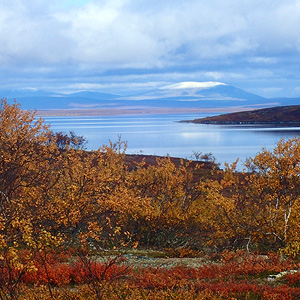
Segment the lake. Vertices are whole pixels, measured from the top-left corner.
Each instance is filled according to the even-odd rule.
[[[88,140],[87,149],[90,150],[98,149],[101,145],[108,145],[110,140],[113,142],[117,141],[120,134],[122,141],[127,141],[128,145],[127,154],[141,154],[158,155],[163,156],[168,155],[176,157],[191,158],[194,152],[198,152],[207,153],[211,152],[218,162],[223,166],[225,162],[231,163],[238,158],[240,159],[239,170],[248,157],[253,157],[264,147],[268,149],[272,149],[280,138],[292,138],[300,135],[300,127],[276,128],[254,126],[220,125],[210,125],[186,123],[177,123],[181,120],[189,120],[207,116],[207,114],[171,114],[167,115],[120,116],[74,117],[44,117],[46,123],[51,125],[52,131],[73,131],[78,135],[84,136]]]

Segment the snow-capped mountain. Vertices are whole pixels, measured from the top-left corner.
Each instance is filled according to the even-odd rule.
[[[259,100],[264,100],[265,98],[259,96],[254,94],[249,93],[245,91],[221,82],[213,82],[182,82],[169,85],[161,87],[156,90],[128,98],[132,100],[159,99],[165,99],[172,98],[178,101],[190,101],[219,100],[232,100],[236,101]]]
[[[189,89],[198,89],[196,90],[204,89],[213,88],[217,86],[223,85],[227,85],[227,84],[220,82],[215,82],[211,81],[207,82],[194,82],[188,81],[190,82],[182,82],[169,85],[161,87],[160,89],[172,89],[176,90]]]
[[[182,82],[166,85],[151,91],[130,96],[122,96],[92,91],[80,91],[76,93],[68,94],[60,94],[35,90],[33,91],[0,91],[2,98],[7,97],[11,100],[15,99],[20,103],[22,108],[27,109],[47,110],[64,109],[124,109],[128,110],[169,109],[190,109],[238,107],[265,107],[270,106],[299,104],[299,99],[268,99],[248,92],[225,83],[209,81],[210,82],[195,82],[190,81],[186,82]]]

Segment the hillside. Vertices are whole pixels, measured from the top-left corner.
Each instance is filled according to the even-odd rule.
[[[294,105],[290,106],[283,106],[267,108],[255,110],[223,114],[222,115],[197,119],[187,122],[206,124],[282,124],[300,126],[300,105]]]

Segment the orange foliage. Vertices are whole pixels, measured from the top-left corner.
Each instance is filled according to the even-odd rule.
[[[84,151],[84,138],[71,134],[55,133],[40,119],[36,120],[34,112],[22,111],[17,103],[9,104],[3,99],[0,104],[0,294],[16,299],[20,296],[23,283],[36,282],[47,285],[50,296],[54,297],[53,285],[67,285],[73,282],[88,285],[99,300],[104,294],[103,283],[113,278],[112,273],[123,274],[130,270],[120,268],[119,255],[102,266],[92,259],[105,249],[148,247],[172,248],[171,252],[181,257],[196,255],[203,252],[240,249],[265,251],[271,249],[292,257],[299,257],[300,171],[300,139],[296,138],[279,142],[273,151],[264,150],[246,163],[249,173],[236,173],[236,163],[222,171],[212,171],[217,176],[199,177],[200,163],[195,166],[185,159],[176,164],[168,157],[157,159],[155,164],[136,163],[133,169],[125,161],[126,144],[119,140],[95,151]],[[267,287],[260,288],[244,282],[227,288],[221,278],[228,278],[232,283],[235,275],[252,275],[268,270],[277,271],[265,261],[248,256],[246,261],[242,252],[227,251],[221,254],[225,267],[215,266],[204,267],[197,270],[142,270],[134,281],[137,286],[158,289],[179,289],[186,284],[199,292],[207,288],[213,292],[222,290],[221,297],[235,296],[239,292],[262,295],[265,299],[275,299],[283,291],[272,293]],[[71,251],[76,264],[51,260],[52,253],[67,253]],[[218,278],[218,284],[201,282],[201,278]],[[298,294],[290,286],[286,291],[286,295]],[[296,274],[293,278],[287,277],[285,281],[297,283]],[[242,256],[242,263],[235,259]],[[234,276],[228,275],[234,269]],[[195,280],[196,284],[191,284],[190,280]]]

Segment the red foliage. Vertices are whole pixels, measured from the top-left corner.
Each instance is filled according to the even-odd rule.
[[[285,279],[286,283],[290,286],[296,287],[300,287],[300,272],[294,272],[296,273],[291,273],[286,275],[284,279]]]
[[[117,265],[113,265],[107,269],[105,264],[101,264],[96,262],[92,262],[90,266],[90,271],[84,266],[82,262],[77,262],[71,267],[71,271],[70,275],[72,282],[80,284],[89,282],[92,280],[102,281],[103,280],[107,281],[116,280],[123,276],[127,272],[129,272],[128,267],[123,265],[119,266]]]
[[[300,299],[300,273],[296,272],[292,274],[288,274],[278,282],[269,283],[266,278],[268,273],[274,273],[297,268],[297,264],[290,261],[281,260],[279,256],[260,257],[253,255],[231,259],[225,262],[217,263],[213,263],[197,268],[176,267],[171,269],[151,268],[128,269],[125,265],[120,265],[114,264],[107,268],[107,264],[103,264],[95,261],[89,261],[88,267],[81,260],[75,261],[69,254],[63,253],[43,253],[43,255],[37,257],[34,263],[37,269],[36,271],[26,272],[22,277],[22,282],[26,284],[49,284],[55,286],[66,286],[70,284],[85,284],[94,281],[113,281],[122,278],[133,288],[152,290],[173,290],[190,289],[196,292],[209,291],[225,299],[240,298],[276,300],[288,299]],[[0,278],[4,279],[9,275],[7,269],[1,268]],[[19,273],[17,270],[11,270],[10,275],[17,277]],[[125,274],[130,275],[129,279],[122,276]]]
[[[106,263],[90,262],[90,270],[80,261],[75,261],[66,253],[56,253],[52,252],[45,255],[43,252],[39,257],[38,255],[34,263],[36,270],[34,271],[28,271],[22,276],[22,280],[24,283],[39,284],[49,284],[58,286],[67,285],[71,283],[79,284],[88,283],[92,280],[100,281],[104,280],[106,281],[115,280],[119,278],[129,271],[127,266],[121,265],[111,265],[108,269]]]

